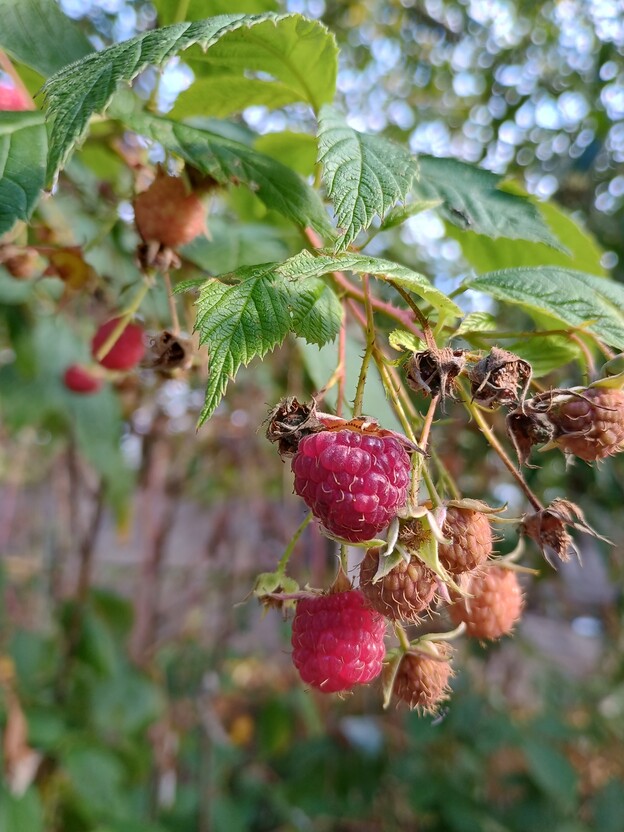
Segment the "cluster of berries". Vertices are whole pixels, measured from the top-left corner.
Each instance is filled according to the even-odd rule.
[[[417,450],[405,437],[358,418],[349,422],[322,414],[289,398],[271,414],[268,437],[278,442],[282,455],[291,456],[295,492],[301,496],[329,535],[348,544],[371,541],[360,567],[358,590],[341,578],[329,594],[302,593],[297,602],[292,634],[293,660],[304,682],[324,692],[344,691],[371,681],[382,673],[386,690],[412,707],[432,712],[447,695],[453,652],[447,643],[427,637],[387,654],[384,639],[387,622],[412,624],[444,600],[452,623],[463,623],[468,635],[480,639],[495,639],[510,632],[521,614],[522,596],[515,572],[489,560],[493,547],[489,508],[483,504],[466,501],[453,501],[420,517],[403,517],[411,479],[411,454]],[[376,534],[398,520],[398,529],[394,552],[382,554],[380,546],[373,543]],[[438,553],[431,557],[432,543]]]
[[[147,189],[138,194],[134,201],[135,223],[142,241],[138,249],[138,262],[144,268],[156,268],[164,271],[179,264],[177,249],[189,242],[206,230],[206,209],[196,193],[189,191],[181,177],[171,176],[159,169],[154,179]],[[166,330],[158,335],[148,337],[140,325],[124,321],[119,317],[115,317],[100,326],[92,340],[91,353],[98,365],[106,370],[127,372],[140,364],[167,372],[176,369],[188,369],[194,360],[191,340]],[[73,392],[84,394],[96,393],[101,387],[104,377],[98,367],[94,370],[75,364],[66,369],[63,382]]]
[[[439,506],[411,504],[409,491],[414,467],[411,456],[421,450],[399,433],[381,429],[373,420],[342,420],[291,399],[281,402],[270,414],[267,438],[278,443],[280,455],[291,457],[295,492],[301,496],[327,535],[344,544],[364,545],[366,552],[360,566],[358,589],[341,573],[329,593],[291,592],[286,597],[296,605],[292,634],[293,661],[304,682],[324,692],[344,691],[382,676],[387,702],[393,696],[422,711],[433,712],[447,696],[453,651],[446,638],[460,631],[477,640],[494,640],[511,633],[522,614],[523,602],[517,567],[506,558],[495,558],[492,524],[496,511],[477,500],[449,500]],[[486,408],[509,407],[507,425],[521,462],[526,462],[531,445],[546,442],[590,462],[621,450],[624,439],[624,394],[619,388],[619,379],[611,378],[582,389],[556,390],[526,398],[532,371],[529,364],[511,353],[495,348],[468,371],[473,401]],[[594,533],[575,504],[560,499],[520,519],[519,531],[535,540],[545,552],[566,560],[574,547],[567,526]],[[458,376],[465,372],[468,361],[464,351],[448,349],[417,352],[407,365],[409,385],[424,393],[441,398],[454,395]],[[442,612],[457,629],[451,634],[427,634],[409,643],[401,625],[417,623],[433,612]],[[388,620],[398,629],[401,646],[386,653],[384,639]],[[387,543],[374,538],[390,525]]]
[[[91,345],[91,353],[98,366],[109,371],[127,371],[135,367],[144,357],[146,349],[144,329],[138,324],[125,322],[123,318],[115,317],[102,324],[95,333]],[[79,364],[72,364],[65,371],[63,378],[65,386],[73,392],[81,394],[93,394],[101,389],[105,376],[97,370],[92,370]],[[110,348],[106,349],[106,345],[110,340]]]

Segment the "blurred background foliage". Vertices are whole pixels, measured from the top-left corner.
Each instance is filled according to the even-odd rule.
[[[98,126],[62,177],[55,199],[42,202],[26,243],[82,248],[76,263],[33,281],[17,281],[0,266],[0,538],[2,591],[0,665],[4,781],[0,793],[0,832],[136,832],[422,830],[432,832],[621,831],[624,814],[624,623],[621,509],[624,498],[623,458],[592,468],[550,452],[528,480],[548,501],[564,493],[582,505],[588,518],[615,546],[581,540],[584,565],[566,564],[555,574],[531,551],[525,559],[541,573],[528,580],[527,611],[516,638],[488,647],[461,645],[452,701],[436,720],[381,707],[377,688],[361,690],[344,700],[305,692],[289,663],[289,626],[245,599],[258,572],[271,570],[303,515],[288,472],[258,431],[269,405],[286,393],[305,396],[328,380],[336,355],[289,344],[243,373],[210,422],[196,435],[194,425],[203,400],[201,378],[164,379],[146,370],[88,399],[70,395],[60,382],[67,363],[87,357],[94,321],[125,302],[137,277],[131,216],[133,178],[128,161],[159,161],[158,152],[125,135],[121,157],[105,122]],[[341,49],[339,93],[353,127],[391,135],[420,153],[464,159],[514,179],[536,198],[553,197],[561,207],[542,209],[587,271],[624,277],[624,17],[619,0],[377,2],[172,0],[62,0],[61,5],[98,48],[162,23],[220,13],[284,8],[320,18],[336,33]],[[184,252],[183,277],[283,258],[302,247],[297,232],[244,190],[212,197],[209,239],[196,240]],[[366,249],[424,269],[447,291],[473,267],[531,256],[513,240],[484,248],[476,234],[459,234],[431,210],[376,235]],[[452,405],[434,433],[436,449],[467,494],[523,511],[523,502],[474,427]],[[309,137],[273,134],[311,129],[310,115],[297,106],[271,111],[256,107],[220,127],[309,174],[315,158]],[[328,585],[336,563],[331,546],[310,526],[299,544],[292,574],[315,586]],[[166,110],[193,80],[190,68],[175,59],[163,73],[145,72],[135,87]],[[165,289],[156,289],[140,310],[149,326],[168,320]],[[500,331],[533,325],[489,304]],[[387,403],[373,382],[365,411],[385,418]],[[581,380],[573,363],[545,381],[567,385]],[[174,106],[192,116],[192,100],[181,95]],[[41,81],[24,70],[23,78],[35,90]],[[506,552],[516,540],[501,539]]]

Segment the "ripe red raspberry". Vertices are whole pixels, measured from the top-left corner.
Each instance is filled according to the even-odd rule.
[[[91,373],[85,368],[80,365],[75,364],[69,366],[64,373],[63,380],[66,387],[73,392],[83,394],[89,394],[97,392],[102,386],[102,380]]]
[[[417,621],[420,614],[430,606],[436,591],[437,586],[435,573],[430,569],[417,557],[412,557],[409,565],[404,559],[386,575],[375,583],[373,581],[379,562],[379,548],[373,548],[368,550],[360,568],[360,588],[371,607],[392,620],[408,622]]]
[[[441,702],[447,699],[450,689],[448,683],[453,674],[450,658],[452,654],[452,649],[449,644],[437,643],[436,648],[439,655],[438,659],[417,651],[405,653],[402,658],[394,680],[393,689],[393,694],[408,705],[410,709],[417,709],[424,713],[435,713]],[[391,671],[390,665],[387,672]]]
[[[26,97],[22,90],[10,84],[4,83],[0,83],[0,111],[20,111],[30,109],[30,103]]]
[[[92,342],[92,356],[104,367],[111,370],[129,370],[141,361],[145,353],[144,333],[142,327],[136,324],[128,324],[123,330],[113,346],[102,359],[98,359],[98,352],[113,332],[121,319],[113,318],[101,325],[94,336]]]
[[[450,573],[455,575],[472,570],[486,561],[493,548],[492,532],[487,515],[481,512],[449,505],[446,514],[446,518],[442,528],[443,535],[452,541],[450,545],[444,544],[439,544],[439,557],[442,564]]]
[[[454,624],[459,625],[462,621],[466,626],[466,634],[473,638],[494,640],[510,633],[522,614],[523,598],[516,572],[496,566],[485,569],[481,574],[471,575],[465,587],[470,594],[460,599],[449,607],[449,614]]]
[[[188,192],[183,179],[159,172],[150,187],[136,197],[134,202],[135,222],[140,235],[146,243],[156,242],[165,247],[176,249],[188,243],[205,231],[206,221],[206,210],[204,205],[194,193]]]
[[[381,615],[367,607],[364,596],[357,589],[311,598],[304,598],[298,601],[292,631],[293,661],[304,682],[326,693],[347,690],[357,684],[366,684],[380,674],[385,653],[384,637],[385,621]]]
[[[369,540],[388,525],[406,501],[410,475],[410,463],[409,456],[398,440],[390,436],[377,436],[348,429],[334,431],[326,431],[306,436],[300,441],[297,452],[292,461],[292,469],[295,475],[294,488],[329,532],[341,538],[354,542]]]
[[[566,453],[575,455],[588,462],[604,458],[621,451],[621,445],[624,441],[624,390],[595,387],[580,391],[579,395],[571,395],[558,402],[556,398],[547,415],[555,428],[555,443]]]

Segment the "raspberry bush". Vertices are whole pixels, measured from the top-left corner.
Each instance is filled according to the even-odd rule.
[[[406,144],[359,130],[337,85],[337,41],[323,22],[252,0],[217,16],[190,20],[202,4],[155,4],[161,25],[97,50],[53,0],[0,5],[0,429],[19,449],[4,460],[8,493],[0,543],[10,542],[20,486],[30,484],[33,456],[71,506],[47,512],[50,585],[62,659],[42,701],[31,702],[38,679],[17,679],[29,662],[0,664],[1,701],[19,741],[8,756],[12,795],[42,787],[55,830],[136,828],[131,809],[111,797],[93,820],[86,783],[73,804],[63,792],[71,778],[100,768],[114,798],[117,784],[131,780],[132,757],[102,715],[133,702],[153,702],[147,717],[127,715],[128,734],[151,728],[158,751],[158,801],[176,781],[168,767],[181,722],[200,717],[212,743],[223,736],[214,726],[227,710],[218,683],[203,678],[196,709],[165,709],[150,685],[164,674],[157,655],[166,634],[161,607],[176,610],[173,630],[192,640],[199,624],[185,597],[168,606],[160,591],[175,594],[176,580],[162,581],[167,542],[183,496],[215,505],[226,492],[241,502],[212,522],[205,560],[234,570],[239,551],[222,551],[221,528],[257,529],[248,587],[277,629],[280,612],[290,628],[292,653],[285,685],[303,685],[327,713],[335,706],[328,694],[353,692],[367,710],[375,707],[363,688],[377,683],[385,701],[432,715],[453,707],[452,686],[486,644],[523,631],[522,613],[531,603],[534,578],[581,554],[588,541],[602,554],[611,547],[587,482],[616,494],[615,467],[624,442],[624,288],[607,273],[597,243],[565,211],[524,194],[518,184],[462,160],[414,155]],[[127,540],[134,521],[146,539],[136,585],[122,587],[133,596],[134,614],[101,634],[95,621],[111,603],[92,591],[99,531]],[[77,730],[64,719],[46,722],[48,702],[75,701],[94,710]],[[183,61],[195,79],[169,108],[165,76]],[[429,216],[444,237],[443,256],[413,231]],[[235,743],[250,743],[255,724],[228,712]],[[83,747],[96,723],[110,755],[95,760]],[[43,19],[64,47],[34,48]],[[7,592],[8,619],[22,616],[21,584]],[[302,517],[276,520],[261,506],[281,501]],[[237,603],[228,576],[215,590],[228,610]],[[245,428],[262,421],[267,402],[277,402],[264,421],[269,445]],[[9,559],[7,570],[26,583],[29,570]],[[56,567],[56,551],[65,545],[74,561]],[[51,739],[66,729],[72,736],[58,753]],[[251,690],[261,674],[257,670],[242,677]]]

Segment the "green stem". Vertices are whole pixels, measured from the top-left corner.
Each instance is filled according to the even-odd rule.
[[[537,497],[530,488],[505,451],[491,428],[487,423],[480,409],[471,401],[469,392],[463,386],[462,388],[464,405],[478,426],[483,435],[509,471],[512,475],[531,504],[536,511],[542,510],[543,506]]]
[[[178,0],[176,11],[172,22],[174,23],[185,22],[190,3],[190,0]]]
[[[96,357],[97,361],[102,361],[115,345],[131,319],[139,308],[149,289],[150,288],[146,281],[143,285],[127,308],[122,311],[117,324],[106,340],[97,352]]]
[[[395,622],[394,626],[395,632],[400,644],[401,648],[406,652],[411,649],[411,644],[408,637],[406,632],[402,625],[397,622]]]
[[[373,314],[370,295],[369,279],[367,275],[363,275],[362,280],[364,295],[366,318],[366,348],[361,367],[357,385],[353,408],[353,415],[356,417],[362,415],[363,396],[367,373],[368,369],[375,345],[375,331]]]
[[[295,532],[284,552],[278,564],[276,571],[284,576],[288,562],[301,535],[313,517],[312,512],[308,512],[304,519]]]

